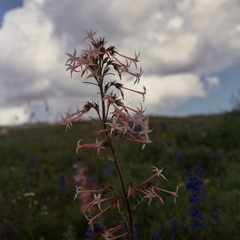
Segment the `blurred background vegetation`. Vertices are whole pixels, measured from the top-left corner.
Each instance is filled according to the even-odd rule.
[[[150,166],[156,166],[164,169],[163,173],[169,181],[160,178],[153,181],[156,185],[162,188],[174,191],[179,186],[177,202],[175,205],[171,196],[163,195],[165,203],[160,205],[154,198],[150,206],[145,202],[136,209],[135,220],[138,231],[138,240],[152,239],[152,233],[160,233],[155,239],[239,239],[240,233],[240,120],[239,107],[236,110],[225,114],[176,118],[158,117],[150,117],[150,128],[154,129],[150,135],[152,142],[141,151],[142,146],[135,143],[120,141],[118,151],[119,160],[127,181],[141,183],[152,174]],[[25,240],[30,239],[46,240],[66,239],[70,240],[87,239],[85,234],[88,228],[87,221],[80,211],[81,201],[73,201],[75,189],[73,164],[80,155],[88,169],[89,179],[96,182],[99,187],[108,186],[118,187],[118,179],[113,169],[107,175],[108,162],[104,160],[104,156],[107,152],[103,150],[100,155],[96,155],[91,149],[83,150],[77,156],[75,151],[76,143],[79,139],[84,139],[84,143],[95,142],[96,136],[94,132],[99,126],[95,120],[77,122],[66,134],[64,125],[57,124],[53,125],[41,124],[7,127],[5,132],[0,136],[0,239],[6,240],[17,239]],[[192,217],[189,211],[191,204],[188,199],[190,193],[185,187],[189,172],[193,171],[197,166],[203,170],[203,180],[205,187],[205,194],[201,204],[202,212],[206,219],[203,229],[197,230],[190,225]],[[108,228],[121,220],[115,213],[104,214],[101,220]],[[220,208],[219,213],[213,218],[213,208],[217,203]]]

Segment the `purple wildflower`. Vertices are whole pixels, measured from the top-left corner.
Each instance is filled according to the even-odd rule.
[[[194,230],[201,231],[204,229],[205,225],[204,223],[206,218],[202,212],[202,202],[204,198],[205,192],[205,185],[203,181],[203,169],[202,169],[198,167],[193,170],[193,171],[188,173],[188,180],[185,184],[186,189],[192,193],[189,197],[188,200],[192,205],[190,206],[189,210],[191,217],[191,226]]]
[[[154,240],[162,240],[162,238],[159,233],[154,233],[153,232],[152,237],[151,239]]]
[[[67,186],[66,182],[66,178],[64,173],[63,173],[59,175],[59,190],[62,194],[63,193],[66,191],[66,186]]]
[[[215,204],[214,209],[212,213],[212,218],[216,220],[218,219],[220,210],[221,209],[221,205],[219,204]]]
[[[110,176],[113,174],[111,172],[114,168],[114,163],[112,162],[110,162],[107,168],[103,169],[102,171],[106,176]]]

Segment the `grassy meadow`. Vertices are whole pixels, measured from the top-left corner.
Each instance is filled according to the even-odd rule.
[[[162,168],[167,181],[161,178],[154,179],[154,183],[162,188],[175,191],[177,185],[179,189],[176,205],[172,196],[162,194],[165,204],[161,204],[154,199],[149,207],[146,199],[135,211],[134,221],[137,225],[138,240],[162,239],[167,240],[174,239],[195,240],[199,239],[220,240],[238,240],[240,235],[240,114],[229,114],[175,118],[150,117],[150,128],[154,129],[150,135],[152,143],[147,145],[142,152],[140,144],[119,141],[118,156],[127,182],[141,183],[152,174],[151,166]],[[73,165],[76,159],[80,155],[89,170],[89,179],[94,179],[100,188],[110,185],[118,189],[118,179],[113,169],[108,175],[104,171],[108,166],[108,162],[104,160],[105,149],[98,156],[90,149],[84,149],[77,156],[75,150],[78,139],[84,139],[84,143],[95,142],[96,136],[93,132],[98,129],[97,121],[91,120],[77,122],[67,133],[64,126],[59,124],[53,125],[43,124],[8,127],[8,132],[0,137],[0,240],[26,240],[30,239],[39,240],[82,240],[87,239],[85,233],[88,227],[87,221],[80,211],[81,201],[73,201],[75,192],[74,173]],[[200,231],[191,226],[191,216],[189,210],[191,204],[188,200],[190,193],[185,187],[189,172],[197,167],[202,168],[205,191],[204,197],[201,202],[201,210],[204,217],[204,226]],[[121,219],[115,212],[105,213],[101,220],[109,227],[117,225]],[[220,208],[219,213],[213,216],[214,207],[217,203]],[[159,233],[158,237],[153,238],[152,233]]]

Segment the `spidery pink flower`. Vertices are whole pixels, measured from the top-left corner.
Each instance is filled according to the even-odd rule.
[[[126,104],[125,95],[126,91],[142,96],[144,101],[146,93],[146,89],[143,85],[143,91],[138,91],[130,87],[125,87],[121,81],[124,74],[134,79],[133,86],[140,83],[140,79],[143,73],[142,67],[138,67],[140,53],[136,54],[132,57],[127,56],[119,52],[115,46],[106,46],[106,42],[105,38],[96,38],[97,32],[91,30],[86,32],[86,37],[82,40],[89,42],[88,48],[84,49],[79,55],[75,48],[72,54],[67,54],[68,58],[66,62],[66,70],[70,72],[71,76],[76,72],[83,79],[85,83],[96,88],[99,97],[98,101],[91,102],[87,101],[80,109],[73,113],[67,112],[62,119],[64,125],[66,125],[66,130],[70,128],[74,122],[79,120],[84,116],[93,110],[101,128],[95,131],[96,137],[96,142],[82,144],[82,138],[77,142],[76,153],[85,149],[93,149],[98,153],[105,148],[110,154],[110,159],[113,163],[120,183],[121,193],[110,187],[106,189],[98,189],[88,188],[87,183],[87,179],[84,175],[84,171],[79,170],[74,180],[81,180],[85,185],[76,188],[75,198],[81,198],[83,204],[82,210],[91,227],[93,227],[94,222],[111,208],[117,209],[120,214],[123,214],[129,231],[124,233],[119,231],[125,226],[121,225],[109,229],[101,236],[106,240],[112,240],[120,238],[126,238],[135,240],[133,216],[133,209],[135,202],[135,194],[141,195],[143,199],[148,199],[149,205],[153,199],[157,199],[163,204],[163,197],[159,195],[163,193],[172,195],[175,199],[177,196],[177,192],[172,192],[159,187],[150,182],[157,177],[167,178],[162,174],[162,169],[153,167],[154,174],[140,184],[137,185],[131,182],[127,185],[120,165],[120,161],[117,156],[116,146],[119,139],[142,144],[142,149],[152,141],[150,134],[152,130],[149,127],[149,119],[145,115],[145,110],[142,104],[138,107],[133,107]]]

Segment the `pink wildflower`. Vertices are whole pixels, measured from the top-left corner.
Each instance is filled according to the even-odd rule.
[[[128,190],[127,195],[128,197],[132,195],[134,195],[135,191],[135,188],[132,182],[131,181],[128,185]]]
[[[95,193],[99,192],[102,193],[106,191],[108,189],[99,189],[101,190],[93,189],[83,189],[83,187],[76,186],[76,193],[74,199],[75,200],[79,194],[88,193]]]
[[[122,57],[134,62],[139,62],[139,60],[140,52],[139,54],[135,54],[135,58],[133,58],[123,55],[116,51],[113,52],[116,54],[117,54]]]
[[[113,206],[111,204],[109,205],[104,209],[101,211],[96,215],[90,219],[87,217],[88,216],[84,214],[84,215],[89,222],[88,223],[93,229],[93,223],[97,218],[111,207]]]
[[[149,202],[148,204],[149,206],[152,200],[152,198],[158,197],[157,198],[161,201],[159,202],[164,203],[163,199],[156,193],[152,190],[145,190],[145,191],[137,187],[135,189],[140,192],[146,195],[142,198],[149,198]]]
[[[98,58],[99,56],[99,54],[103,54],[103,52],[101,52],[101,46],[98,48],[90,46],[89,45],[89,49],[85,50],[82,51],[84,52],[89,56],[93,57],[94,58]]]
[[[138,91],[128,88],[127,88],[123,86],[120,88],[127,90],[140,94],[143,96],[143,101],[145,99],[146,89],[143,85],[143,90],[145,91],[142,92]]]
[[[132,135],[129,135],[129,137],[126,137],[126,140],[133,141],[134,142],[143,143],[142,148],[143,150],[146,145],[146,143],[150,143],[153,141],[149,140],[149,139],[148,135],[147,135],[143,137],[141,138],[143,139],[138,139]]]
[[[176,204],[176,199],[178,195],[177,194],[178,190],[178,186],[176,187],[176,191],[174,192],[170,191],[160,188],[159,188],[155,186],[154,185],[154,189],[160,192],[165,192],[173,196],[174,197],[174,201]]]
[[[63,124],[66,125],[66,132],[68,128],[69,130],[72,125],[72,122],[81,117],[86,113],[90,110],[89,109],[85,107],[81,110],[78,110],[78,111],[72,114],[68,112],[66,113],[66,117],[64,118],[62,118]]]
[[[88,35],[83,39],[82,43],[83,42],[87,39],[89,39],[95,43],[96,42],[94,38],[93,37],[97,32],[98,31],[93,32],[92,29],[88,32],[89,31],[85,31],[85,33]]]
[[[166,179],[162,173],[162,169],[153,167],[154,174],[142,183],[138,185],[131,183],[126,187],[124,178],[116,154],[116,142],[117,138],[142,144],[142,150],[146,144],[151,142],[148,134],[153,130],[149,129],[149,119],[143,115],[145,111],[142,105],[138,108],[127,107],[123,102],[125,91],[130,91],[134,93],[142,95],[144,100],[146,89],[143,85],[143,91],[139,91],[125,87],[121,83],[107,79],[106,76],[118,74],[120,81],[123,73],[128,74],[135,78],[134,84],[139,83],[141,75],[143,74],[142,68],[136,68],[139,61],[139,54],[135,54],[135,57],[129,57],[119,53],[113,45],[105,49],[106,42],[104,38],[95,38],[96,33],[91,30],[85,34],[87,34],[83,41],[90,40],[89,48],[85,50],[78,57],[75,48],[73,54],[67,54],[69,58],[66,63],[67,69],[70,73],[79,72],[80,77],[84,77],[93,81],[87,80],[84,82],[98,87],[98,92],[100,97],[99,101],[91,103],[87,102],[83,109],[72,114],[68,112],[63,120],[67,130],[71,127],[72,123],[92,108],[96,111],[99,121],[103,128],[95,132],[99,135],[104,136],[102,141],[99,142],[97,138],[95,143],[80,144],[82,140],[78,140],[76,151],[77,152],[83,148],[94,148],[97,152],[108,147],[117,172],[119,177],[122,190],[122,195],[118,194],[110,186],[108,189],[98,190],[93,186],[87,184],[87,178],[84,174],[84,169],[78,169],[78,173],[75,176],[75,180],[83,183],[82,187],[77,187],[76,190],[75,198],[79,197],[82,201],[82,209],[92,228],[95,220],[111,207],[117,208],[119,212],[125,216],[126,223],[130,232],[115,234],[124,227],[123,224],[108,230],[101,236],[106,240],[112,240],[120,238],[129,237],[129,239],[134,239],[133,213],[132,212],[133,206],[128,197],[137,193],[143,195],[143,199],[149,199],[148,204],[150,204],[153,198],[157,198],[162,204],[164,202],[160,194],[165,192],[174,196],[174,201],[177,196],[177,190],[173,192],[157,187],[149,181],[158,176]],[[108,192],[113,194],[109,197],[103,197]],[[110,94],[110,88],[114,88],[112,92]]]
[[[115,103],[115,100],[111,94],[105,94],[103,100],[107,100],[108,102],[108,106],[111,104]]]
[[[87,177],[85,171],[86,173],[86,168],[82,168],[77,170],[75,176],[74,174],[74,178],[75,182],[81,182],[81,183],[83,186],[87,184]]]
[[[80,57],[77,57],[76,54],[76,49],[74,49],[74,53],[72,54],[66,53],[68,54],[65,54],[69,56],[69,60],[68,58],[67,63],[69,62],[72,63],[78,60]]]
[[[93,78],[99,78],[99,69],[91,70],[92,69],[88,70],[91,72],[86,78],[86,79],[91,78],[95,77]]]
[[[114,118],[112,119],[112,123],[105,123],[111,127],[110,134],[111,137],[113,131],[115,130],[119,130],[122,131],[123,129],[124,128],[120,125],[122,124],[116,123],[116,119]]]
[[[97,154],[99,153],[100,149],[105,149],[105,144],[104,144],[105,142],[104,141],[98,142],[97,138],[96,141],[96,143],[86,144],[80,145],[80,142],[83,140],[81,139],[77,142],[77,146],[76,151],[78,154],[78,150],[84,148],[96,148],[97,150]]]
[[[125,113],[123,113],[123,108],[120,109],[120,108],[115,105],[112,106],[114,106],[114,110],[111,114],[117,118],[115,119],[120,119],[118,118],[123,117],[124,118],[125,117]]]
[[[94,200],[93,200],[85,207],[84,212],[86,212],[88,208],[90,208],[95,205],[98,205],[98,208],[102,211],[101,207],[101,203],[107,201],[111,200],[115,198],[115,196],[109,197],[110,198],[105,198],[101,199],[101,194],[96,195],[95,193],[94,196]]]
[[[113,60],[114,60],[119,64],[116,70],[118,71],[121,80],[121,73],[124,72],[129,74],[135,77],[136,77],[136,79],[134,83],[139,83],[140,79],[141,76],[143,72],[141,67],[139,73],[135,73],[129,70],[130,65],[132,65],[129,63],[131,62],[135,63],[135,67],[136,66],[136,62],[140,61],[138,60],[139,54],[137,56],[135,53],[135,58],[131,58],[118,53],[118,52],[114,50],[114,47],[110,47],[108,51],[106,49],[106,54],[110,57],[108,58],[113,58]],[[122,63],[115,55],[116,54],[126,59],[126,64]],[[128,62],[127,59],[131,61],[130,62]]]
[[[160,169],[160,171],[157,167],[153,166],[151,167],[154,168],[152,171],[156,171],[156,173],[154,174],[138,186],[141,186],[148,182],[153,178],[157,176],[158,178],[160,176],[166,180],[168,180],[166,178],[162,173],[163,169]]]
[[[123,237],[128,235],[128,232],[125,233],[118,236],[115,236],[112,234],[122,229],[124,226],[120,224],[120,225],[117,226],[113,228],[111,228],[104,232],[106,233],[102,234],[102,236],[103,236],[105,240],[113,240],[118,238]]]

